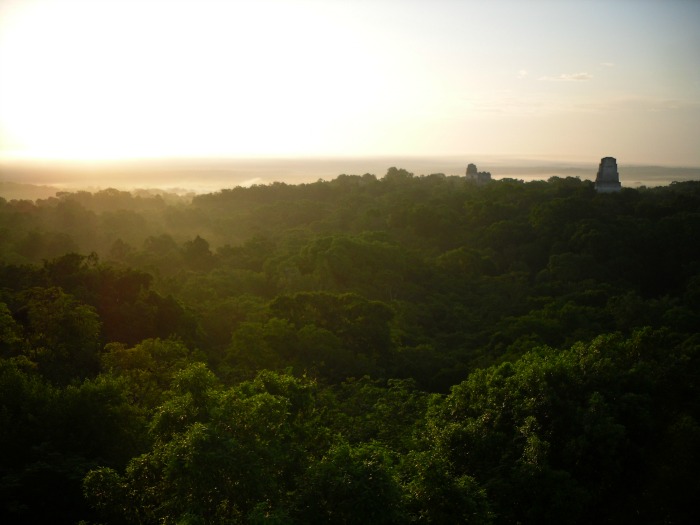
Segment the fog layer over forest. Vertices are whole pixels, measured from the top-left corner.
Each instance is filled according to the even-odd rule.
[[[382,175],[388,166],[396,165],[416,174],[443,173],[449,175],[464,175],[465,167],[464,157],[358,157],[352,158],[330,157],[321,158],[153,159],[81,162],[0,159],[0,195],[8,199],[33,199],[50,197],[58,190],[82,190],[97,191],[109,188],[124,190],[143,189],[158,189],[180,194],[213,192],[225,188],[283,182],[289,184],[311,183],[320,180],[330,181],[340,173],[373,174]],[[514,156],[482,156],[472,157],[475,163],[491,172],[494,178],[514,178],[526,181],[545,180],[553,176],[564,177],[577,177],[583,180],[594,180],[597,172],[597,162],[584,162],[576,160],[529,158]],[[623,185],[630,188],[667,185],[674,181],[700,180],[700,167],[649,166],[620,162]],[[21,185],[42,186],[47,188],[32,188]]]

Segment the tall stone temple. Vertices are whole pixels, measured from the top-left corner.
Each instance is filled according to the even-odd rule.
[[[621,191],[621,184],[619,180],[619,175],[617,167],[616,159],[612,157],[606,157],[601,159],[595,182],[595,190],[600,193],[608,193]]]
[[[475,164],[471,163],[467,165],[466,174],[466,179],[475,182],[478,184],[483,184],[491,181],[491,172],[479,172]]]

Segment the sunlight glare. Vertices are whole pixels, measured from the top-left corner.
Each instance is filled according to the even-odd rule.
[[[33,3],[20,7],[3,29],[3,77],[16,79],[0,87],[4,105],[4,138],[34,156],[87,159],[150,156],[244,155],[285,154],[322,150],[350,118],[381,109],[382,89],[370,82],[380,67],[365,44],[326,19],[336,15],[324,9],[311,10],[274,3],[236,2],[171,3],[147,2],[136,4],[73,2],[57,6]]]

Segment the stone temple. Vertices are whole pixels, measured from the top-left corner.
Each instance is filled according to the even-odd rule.
[[[483,184],[491,181],[491,172],[478,172],[476,165],[472,163],[467,165],[466,174],[466,179],[475,182],[478,184]]]
[[[616,159],[612,157],[606,157],[601,159],[595,183],[595,190],[600,193],[608,193],[621,191],[621,184],[619,180],[619,175],[617,167]]]

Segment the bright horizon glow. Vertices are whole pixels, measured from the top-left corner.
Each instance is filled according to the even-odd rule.
[[[247,0],[236,1],[192,0],[0,0],[0,157],[89,161],[149,158],[382,156],[389,155],[520,155],[593,160],[610,155],[624,162],[700,166],[700,71],[697,52],[700,47],[700,3],[687,0],[654,1],[433,1]]]

